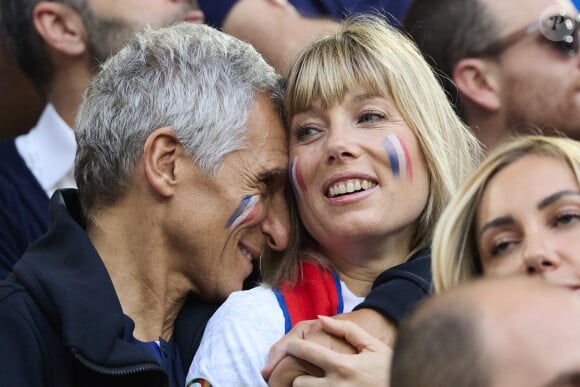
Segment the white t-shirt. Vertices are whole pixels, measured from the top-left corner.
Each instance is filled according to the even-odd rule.
[[[186,379],[186,385],[195,386],[192,381],[199,379],[207,381],[214,387],[249,386],[267,386],[261,375],[261,371],[266,364],[271,346],[283,337],[285,333],[285,320],[282,310],[272,289],[265,286],[259,286],[250,290],[232,293],[224,303],[209,320],[199,348],[189,369]],[[353,294],[341,280],[344,312],[349,312],[364,299]]]

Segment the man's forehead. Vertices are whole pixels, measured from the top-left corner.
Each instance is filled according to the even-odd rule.
[[[278,159],[287,155],[287,136],[281,124],[272,122],[272,125],[265,125],[252,131],[251,135],[249,137],[249,141],[246,146],[246,149],[251,152],[257,157],[268,159],[273,159],[273,162]]]
[[[286,146],[286,135],[280,111],[275,106],[273,101],[261,95],[260,95],[253,105],[248,118],[249,137],[252,142],[265,146],[264,143],[274,142],[273,146]]]
[[[268,130],[264,130],[271,134],[264,133],[265,135],[257,139],[255,137],[248,145],[245,154],[254,165],[259,165],[259,174],[265,177],[275,178],[279,176],[285,177],[288,167],[288,158],[286,140],[286,136],[282,133],[278,135],[272,133]]]
[[[496,322],[501,322],[507,330],[518,330],[523,326],[535,326],[538,332],[543,329],[549,329],[548,326],[554,327],[554,321],[545,326],[544,316],[548,315],[566,325],[566,320],[580,322],[580,304],[575,305],[576,298],[575,294],[567,289],[547,282],[541,283],[528,282],[524,280],[523,282],[514,281],[513,285],[499,287],[494,297],[490,297],[485,308]],[[507,297],[500,297],[500,293],[510,295]]]

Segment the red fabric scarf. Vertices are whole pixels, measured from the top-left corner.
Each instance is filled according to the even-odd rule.
[[[274,290],[285,317],[285,331],[287,332],[297,323],[304,320],[316,319],[318,315],[333,316],[343,312],[343,304],[340,281],[337,275],[331,271],[313,262],[305,262],[301,265],[302,279],[299,283],[294,285],[284,284]]]

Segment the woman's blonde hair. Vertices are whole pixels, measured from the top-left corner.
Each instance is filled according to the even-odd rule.
[[[373,15],[358,15],[345,20],[338,32],[321,38],[303,50],[296,59],[289,72],[285,105],[287,124],[295,114],[305,111],[319,101],[325,108],[342,99],[348,91],[361,87],[376,95],[391,97],[406,123],[414,133],[423,152],[430,179],[430,190],[426,206],[416,224],[410,255],[427,246],[430,242],[435,223],[447,203],[480,160],[481,148],[474,136],[454,112],[433,72],[412,40],[391,26],[381,17]],[[300,262],[306,258],[301,254],[287,254],[283,257],[265,258],[263,264],[265,281],[276,284],[283,280],[296,279]]]
[[[444,291],[460,283],[483,274],[475,236],[475,221],[477,208],[480,202],[485,189],[490,179],[507,166],[527,155],[533,154],[553,157],[563,161],[569,165],[580,185],[580,142],[562,137],[550,137],[538,135],[515,137],[501,145],[489,154],[472,176],[465,184],[440,217],[435,229],[432,247],[432,263],[433,279],[436,292]]]

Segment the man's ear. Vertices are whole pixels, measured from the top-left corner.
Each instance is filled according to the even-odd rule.
[[[84,24],[80,15],[70,7],[64,4],[56,2],[41,1],[34,7],[33,14],[33,20],[36,30],[49,46],[58,51],[70,56],[75,56],[83,54],[87,48],[86,43],[86,32]]]
[[[170,127],[165,127],[157,129],[150,134],[145,143],[144,148],[143,160],[145,173],[151,187],[160,195],[167,198],[173,194],[176,183],[176,176],[175,172],[177,160],[182,154],[182,147],[176,136],[175,132]]]
[[[499,76],[497,68],[495,64],[488,60],[476,58],[463,58],[454,67],[452,76],[457,88],[462,95],[476,105],[485,110],[494,111],[499,109],[501,105]]]

